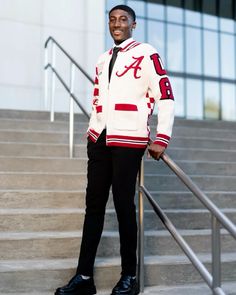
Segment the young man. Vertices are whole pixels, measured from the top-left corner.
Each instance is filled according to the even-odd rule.
[[[136,19],[135,12],[129,7],[125,5],[117,5],[109,11],[109,29],[115,44],[113,48],[101,55],[97,63],[92,114],[88,130],[88,181],[86,193],[86,212],[83,230],[83,234],[77,273],[66,286],[57,289],[55,294],[59,295],[66,294],[73,294],[84,295],[97,294],[93,279],[93,269],[97,249],[103,229],[105,210],[110,188],[112,187],[113,198],[119,226],[121,262],[121,277],[112,291],[112,295],[125,294],[135,295],[139,293],[136,278],[136,258],[137,236],[136,211],[134,200],[137,175],[142,157],[149,142],[150,133],[148,123],[149,118],[153,112],[154,104],[157,103],[158,109],[158,122],[156,139],[148,146],[148,150],[153,159],[158,159],[168,145],[171,134],[174,117],[174,101],[171,86],[160,58],[155,49],[148,44],[141,44],[132,39],[132,32],[136,26]]]

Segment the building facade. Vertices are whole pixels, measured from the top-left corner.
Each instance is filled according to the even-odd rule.
[[[235,16],[236,14],[235,1],[231,0],[157,0],[146,1],[130,0],[128,1],[119,1],[132,7],[137,13],[137,29],[135,33],[135,38],[142,41],[151,43],[159,52],[167,69],[172,82],[176,99],[176,115],[181,117],[197,119],[209,119],[236,120],[236,20]],[[106,7],[107,11],[118,2],[116,1],[107,0]],[[110,46],[109,34],[107,32],[107,46]]]
[[[89,0],[52,0],[48,1],[38,0],[12,0],[10,5],[8,0],[0,0],[2,9],[0,16],[2,35],[5,39],[2,46],[3,54],[0,58],[3,65],[0,69],[0,108],[33,109],[44,110],[43,69],[44,58],[43,51],[44,42],[49,35],[55,37],[64,47],[90,75],[94,77],[94,64],[98,56],[106,49],[113,45],[108,28],[108,12],[110,8],[118,4],[127,4],[135,10],[137,15],[137,27],[133,36],[139,41],[150,43],[157,49],[162,58],[171,80],[176,100],[176,115],[180,117],[195,119],[236,120],[236,0],[101,0],[97,1]],[[84,104],[89,109],[91,98],[91,88],[84,82],[82,77],[78,74],[76,92]],[[56,84],[56,111],[68,111],[67,95],[61,86]],[[59,66],[65,75],[68,71],[68,65],[58,57]]]

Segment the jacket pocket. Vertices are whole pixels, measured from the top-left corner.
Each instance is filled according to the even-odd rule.
[[[115,104],[114,119],[114,128],[118,130],[133,130],[131,131],[137,130],[138,124],[138,110],[137,105],[131,104]]]

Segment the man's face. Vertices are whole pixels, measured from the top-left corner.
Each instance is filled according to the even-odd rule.
[[[117,9],[118,10],[114,10],[110,13],[109,20],[109,27],[110,33],[114,41],[117,45],[121,43],[132,36],[132,29],[134,29],[136,25],[136,24],[133,20],[132,16],[127,12],[123,10]]]

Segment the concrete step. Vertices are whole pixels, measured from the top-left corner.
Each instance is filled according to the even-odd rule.
[[[0,171],[3,172],[42,172],[46,172],[53,173],[51,172],[80,173],[84,173],[87,168],[87,158],[75,158],[71,159],[67,158],[39,158],[13,157],[0,156]]]
[[[146,287],[143,294],[156,295],[156,294],[165,295],[174,295],[172,294],[179,295],[200,295],[198,294],[205,295],[212,295],[212,292],[210,288],[205,284],[191,284],[193,285],[181,286],[176,286],[168,287],[164,286]],[[236,295],[236,283],[234,282],[226,282],[228,283],[223,282],[222,287],[226,295]]]
[[[12,130],[1,130],[0,135],[0,141],[4,142],[33,143],[43,143],[64,144],[68,144],[69,142],[69,136],[68,132],[58,131],[46,131],[16,130],[18,131]],[[86,133],[75,133],[74,140],[75,138],[75,143],[80,144],[85,144],[87,141],[87,137]]]
[[[195,120],[179,118],[175,118],[175,120],[174,125],[180,127],[186,127],[186,124],[188,127],[205,128],[212,128],[224,131],[226,129],[228,129],[235,130],[236,122],[234,121],[230,121],[212,120]],[[155,121],[155,118],[153,122],[153,118],[154,116],[152,116],[152,125]]]
[[[191,192],[183,191],[178,192],[174,191],[151,191],[151,194],[156,201],[158,202],[159,206],[163,209],[201,209],[204,207],[199,200]],[[220,208],[236,208],[236,192],[216,191],[203,191],[210,199],[214,204]]]
[[[34,143],[4,142],[0,142],[0,156],[7,156],[30,157],[47,157],[55,158],[62,157],[69,158],[69,148],[68,144],[60,144]],[[231,162],[235,162],[236,156],[236,151],[228,150],[211,149],[193,148],[182,148],[168,147],[167,153],[173,160],[208,161],[222,161]],[[75,157],[87,157],[86,144],[75,145]]]
[[[55,173],[57,172],[51,173],[22,173],[24,172],[18,173],[14,173],[0,172],[0,189],[14,189],[45,190],[78,190],[85,189],[87,180],[86,174],[78,173]]]
[[[43,231],[73,231],[82,230],[82,228],[84,217],[84,209],[76,209],[71,209],[0,209],[0,232],[30,232],[34,231],[38,232]],[[165,210],[166,213],[175,226],[179,229],[184,229],[188,230],[195,229],[207,229],[211,228],[211,215],[207,210],[195,209],[190,210]],[[144,221],[145,230],[159,230],[164,228],[161,222],[152,209],[148,210],[145,210]],[[104,227],[104,230],[112,231],[117,230],[117,224],[116,215],[114,209],[107,209]],[[222,212],[231,219],[233,223],[236,223],[236,209],[222,209]]]
[[[0,172],[0,189],[11,190],[21,189],[36,190],[81,190],[86,188],[87,180],[86,174],[82,173],[39,173],[35,172],[30,173],[24,172]],[[232,176],[200,175],[189,175],[192,180],[197,186],[204,191],[208,190],[213,191],[236,191],[236,176]],[[145,174],[145,185],[150,191],[154,191],[157,189],[163,191],[165,190],[180,191],[188,190],[175,175],[168,175]]]
[[[236,174],[236,162],[232,162],[216,161],[203,161],[181,160],[176,160],[175,162],[184,172],[188,174],[207,175],[215,175],[228,176],[232,176]],[[161,173],[165,174],[169,173],[173,173],[171,169],[162,161],[153,161],[153,159],[150,159],[145,161],[144,170],[145,168],[145,173]]]
[[[41,131],[19,130],[1,130],[0,135],[0,141],[5,142],[16,142],[25,143],[23,142],[32,143],[44,143],[65,144],[69,142],[69,136],[67,132],[57,131],[51,131],[53,132],[45,131]],[[170,143],[170,147],[177,147],[194,148],[199,145],[199,141],[201,141],[201,148],[222,149],[236,150],[236,140],[233,138],[221,138],[197,137],[176,136],[172,138]],[[77,131],[74,136],[74,140],[75,144],[85,144],[87,141],[87,137],[86,132],[81,132]]]
[[[199,284],[195,284],[183,286],[184,285],[178,286],[179,285],[169,287],[163,286],[157,286],[147,287],[147,285],[144,289],[144,292],[139,294],[158,295],[156,294],[165,295],[174,295],[172,294],[181,295],[212,295],[212,292],[209,287],[205,284],[201,284],[197,283]],[[236,295],[236,283],[230,282],[225,282],[222,284],[223,290],[224,290],[226,295]],[[20,293],[2,293],[2,295],[52,295],[52,292],[42,292],[38,293],[36,290],[35,292],[25,293],[26,292]],[[99,290],[96,295],[110,295],[112,290],[108,289],[106,290]]]
[[[68,133],[69,131],[69,121],[58,121],[50,122],[49,120],[21,119],[6,119],[0,117],[0,130],[19,131],[43,131],[49,132],[53,131],[57,131]],[[188,126],[188,120],[184,126],[174,126],[173,131],[172,138],[180,136],[189,137],[203,137],[214,138],[219,139],[219,128],[215,128],[215,126],[208,126],[208,128],[204,128],[196,126]],[[75,130],[84,133],[87,131],[88,126],[88,122],[75,121],[74,126]],[[235,130],[230,127],[228,129],[224,129],[224,131],[220,136],[225,139],[230,139],[235,138],[236,134]],[[151,128],[152,132],[152,136],[154,136],[156,132],[156,126],[152,124]],[[236,128],[236,122],[235,125]]]
[[[44,143],[46,144],[36,143],[25,143],[7,142],[9,143],[4,142],[0,142],[0,155],[2,156],[6,156],[31,157],[35,157],[56,158],[60,157],[69,158],[69,145],[67,144],[50,144]],[[81,144],[79,145],[75,145],[74,149],[75,151],[75,157],[86,157],[87,153],[85,144]]]
[[[0,260],[38,259],[55,259],[72,258],[77,256],[80,248],[82,233],[82,231],[76,231],[74,232],[17,232],[11,233],[1,232],[0,239]],[[145,255],[182,255],[182,251],[167,231],[145,231]],[[180,233],[190,246],[196,253],[211,253],[211,230],[182,230]],[[102,237],[97,253],[97,257],[110,257],[119,256],[119,237],[118,232],[110,231],[104,231]],[[233,252],[236,248],[236,242],[226,231],[222,231],[222,253]]]
[[[16,261],[10,260],[1,262],[0,269],[0,293],[17,291],[20,292],[49,291],[53,292],[57,287],[63,285],[74,275],[77,262],[76,257],[75,259],[51,260],[22,260]],[[150,256],[145,259],[145,286],[160,285],[172,286],[177,284],[182,285],[198,283],[202,281],[198,273],[184,256]],[[120,258],[98,259],[96,260],[95,275],[95,280],[98,291],[106,289],[111,289],[120,277]],[[228,253],[222,256],[222,275],[224,281],[236,281],[236,261],[235,254]],[[198,255],[202,262],[210,269],[211,259],[210,255]]]
[[[188,120],[182,118],[176,117],[174,124],[177,127],[186,127],[186,122],[188,127],[203,128],[214,128],[219,130],[229,129],[233,130],[236,126],[236,122],[232,121],[209,120],[196,120],[186,119]],[[14,110],[0,109],[0,119],[11,119],[16,120],[14,119],[27,120],[42,120],[49,121],[50,117],[50,111],[30,111]],[[61,121],[68,122],[69,118],[69,113],[60,113],[56,112],[55,115],[55,122]],[[76,114],[75,117],[76,121],[88,122],[88,119],[82,114]],[[150,125],[156,125],[156,115],[151,116]]]
[[[202,137],[204,136],[198,137],[193,136],[191,137],[180,136],[176,136],[171,139],[170,144],[171,147],[179,147],[192,148],[196,147],[200,145],[202,149],[203,148],[219,149],[219,150],[223,149],[236,150],[236,142],[235,138],[228,139],[224,138],[218,138]],[[78,143],[80,139],[78,136]],[[201,144],[198,143],[201,142]]]
[[[176,126],[174,125],[172,134],[172,138],[181,136],[186,137],[207,137],[213,139],[219,139],[219,128],[215,128],[215,126],[208,126],[208,128],[188,125],[188,121],[186,121],[184,126]],[[236,130],[235,132],[236,125],[236,121],[234,124],[234,128],[231,127],[222,131],[220,135],[224,139],[234,139],[236,136]]]
[[[0,190],[1,208],[4,209],[30,208],[34,209],[47,208],[69,208],[67,207],[76,208],[84,208],[85,204],[85,190],[76,190],[72,191],[64,190],[26,190]],[[203,206],[198,199],[189,192],[185,191],[176,192],[174,191],[152,191],[151,193],[162,209],[203,209]],[[236,208],[236,192],[215,191],[205,191],[205,194],[220,208]],[[112,195],[111,195],[107,204],[107,208],[113,208]],[[145,200],[145,208],[149,208],[150,205]],[[136,203],[138,203],[137,198],[136,196]]]
[[[0,171],[3,172],[51,172],[49,173],[56,172],[76,172],[81,173],[86,171],[87,167],[87,158],[75,158],[71,159],[67,158],[59,158],[21,157],[12,157],[0,156]],[[212,175],[231,176],[235,175],[236,171],[236,162],[229,162],[231,163],[220,161],[216,162],[208,161],[195,161],[175,160],[176,164],[187,174],[207,175]],[[162,161],[155,161],[152,159],[148,160],[145,156],[145,164],[144,168],[146,173],[154,173],[173,174],[169,167]]]
[[[235,162],[236,156],[236,150],[220,149],[220,150],[216,148],[208,149],[200,147],[199,148],[193,147],[195,148],[189,148],[175,147],[170,145],[167,150],[166,153],[174,160],[182,160],[203,161],[218,161]]]
[[[216,190],[225,191],[236,191],[236,176],[230,176],[208,175],[188,175],[191,179],[201,190],[206,191],[206,190],[213,191],[218,191]],[[152,174],[145,174],[145,185],[149,190],[153,191],[157,189],[162,191],[166,190],[181,191],[187,190],[184,184],[178,179],[176,175],[172,175],[168,174],[164,175]]]
[[[31,111],[17,110],[13,110],[1,109],[0,112],[0,118],[3,119],[22,120],[37,120],[35,121],[41,120],[39,121],[44,120],[48,122],[50,119],[50,112],[48,111]],[[68,122],[69,118],[69,114],[67,113],[66,113],[59,112],[55,113],[55,122],[59,121]],[[78,121],[86,122],[89,120],[83,114],[79,113],[75,115],[75,119]]]

